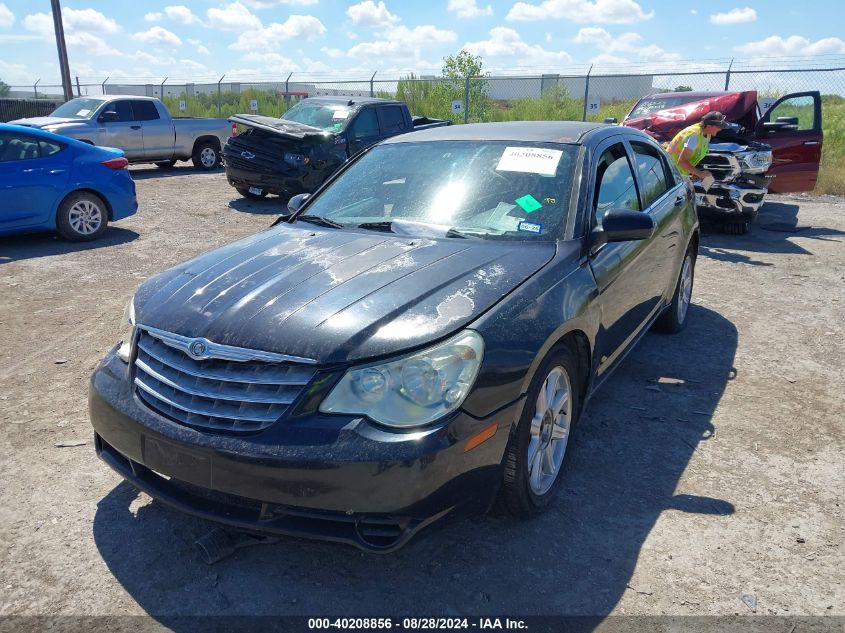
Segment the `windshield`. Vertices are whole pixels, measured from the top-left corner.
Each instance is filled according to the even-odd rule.
[[[97,99],[77,98],[69,101],[58,107],[50,116],[56,117],[80,119],[90,119],[98,108],[102,105],[103,101]]]
[[[320,216],[345,226],[358,226],[412,235],[426,233],[426,228],[438,227],[440,236],[454,234],[502,239],[556,239],[567,215],[578,145],[488,141],[445,141],[441,142],[397,143],[376,146],[347,170],[308,206],[305,216]]]
[[[641,100],[626,118],[630,119],[643,117],[655,112],[680,106],[689,103],[703,100],[702,97],[683,96],[679,97],[657,97]]]
[[[281,119],[293,121],[319,128],[325,131],[338,131],[344,128],[352,112],[348,107],[340,105],[301,102],[289,110],[283,115]]]

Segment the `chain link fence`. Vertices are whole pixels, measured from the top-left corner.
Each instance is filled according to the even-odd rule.
[[[223,77],[216,81],[131,83],[75,81],[75,95],[127,94],[161,97],[173,116],[228,117],[239,112],[279,117],[302,98],[315,96],[374,97],[395,98],[406,102],[413,114],[464,123],[524,120],[577,120],[599,122],[609,119],[623,120],[640,98],[656,93],[678,91],[756,90],[762,105],[788,93],[817,90],[823,94],[824,155],[819,189],[845,194],[845,68],[812,66],[775,69],[701,63],[684,65],[681,70],[653,72],[612,72],[600,69],[580,73],[474,77],[454,79],[413,74],[397,79],[376,78],[375,72],[369,79],[349,80],[311,79],[290,74],[275,81],[239,81]],[[62,86],[36,83],[31,86],[10,86],[8,98],[0,100],[0,121],[47,114],[61,100]]]

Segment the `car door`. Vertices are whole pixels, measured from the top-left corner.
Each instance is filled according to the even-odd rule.
[[[350,157],[362,150],[379,141],[383,136],[379,125],[378,116],[375,108],[368,108],[360,111],[351,124],[347,133],[349,152]]]
[[[774,177],[769,186],[769,191],[775,193],[785,193],[810,191],[814,189],[817,181],[823,140],[821,99],[819,91],[812,91],[785,95],[776,101],[762,117],[756,126],[755,139],[772,147],[773,160],[772,165],[767,174]],[[784,116],[798,123],[790,128],[774,125]]]
[[[590,254],[590,264],[599,291],[600,327],[596,342],[598,363],[597,372],[600,376],[620,357],[657,311],[662,290],[661,282],[653,279],[654,269],[658,267],[657,259],[663,254],[658,237],[656,233],[651,239],[605,244]],[[643,206],[638,188],[637,168],[622,137],[617,135],[598,147],[594,154],[597,158],[591,168],[591,199],[592,227],[600,229],[602,217],[610,209],[629,209],[648,212]]]
[[[16,132],[0,132],[0,219],[0,232],[16,229],[26,229],[48,223],[59,199],[66,190],[72,157],[66,146],[57,142],[44,140],[32,135]]]
[[[126,99],[120,99],[111,102],[104,107],[98,117],[98,124],[100,128],[100,137],[102,146],[114,147],[124,150],[126,158],[131,161],[143,159],[144,150],[142,128],[141,123],[135,119],[130,100]],[[115,112],[111,118],[106,112]]]
[[[141,124],[143,143],[143,157],[148,160],[168,160],[173,157],[174,149],[174,129],[171,120],[162,118],[155,103],[150,100],[139,100],[132,100],[132,108],[135,120]]]

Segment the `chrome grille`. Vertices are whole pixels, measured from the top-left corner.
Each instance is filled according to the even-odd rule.
[[[310,359],[303,359],[254,350],[218,345],[204,339],[190,339],[140,325],[134,362],[136,394],[147,406],[170,419],[189,426],[224,431],[247,432],[264,429],[281,417],[317,373]],[[190,352],[190,345],[200,340],[206,350],[199,358]]]

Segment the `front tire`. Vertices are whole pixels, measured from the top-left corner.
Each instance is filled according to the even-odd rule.
[[[57,228],[60,235],[67,240],[77,242],[95,240],[106,230],[108,222],[108,211],[105,202],[95,194],[83,191],[71,194],[61,203],[57,215]]]
[[[575,355],[569,347],[560,347],[550,353],[538,369],[528,389],[525,407],[515,430],[510,437],[505,453],[503,481],[498,500],[498,505],[516,517],[528,517],[542,512],[552,501],[561,481],[560,475],[570,435],[580,411],[580,377]]]
[[[168,160],[166,161],[158,161],[154,163],[156,167],[163,169],[172,169],[175,165],[175,160]]]
[[[694,279],[695,256],[691,248],[686,253],[676,287],[670,305],[657,320],[654,325],[655,331],[671,334],[678,333],[686,327]]]
[[[196,169],[206,171],[210,171],[218,167],[221,163],[221,157],[218,145],[211,141],[206,141],[197,144],[192,155],[192,161]]]

